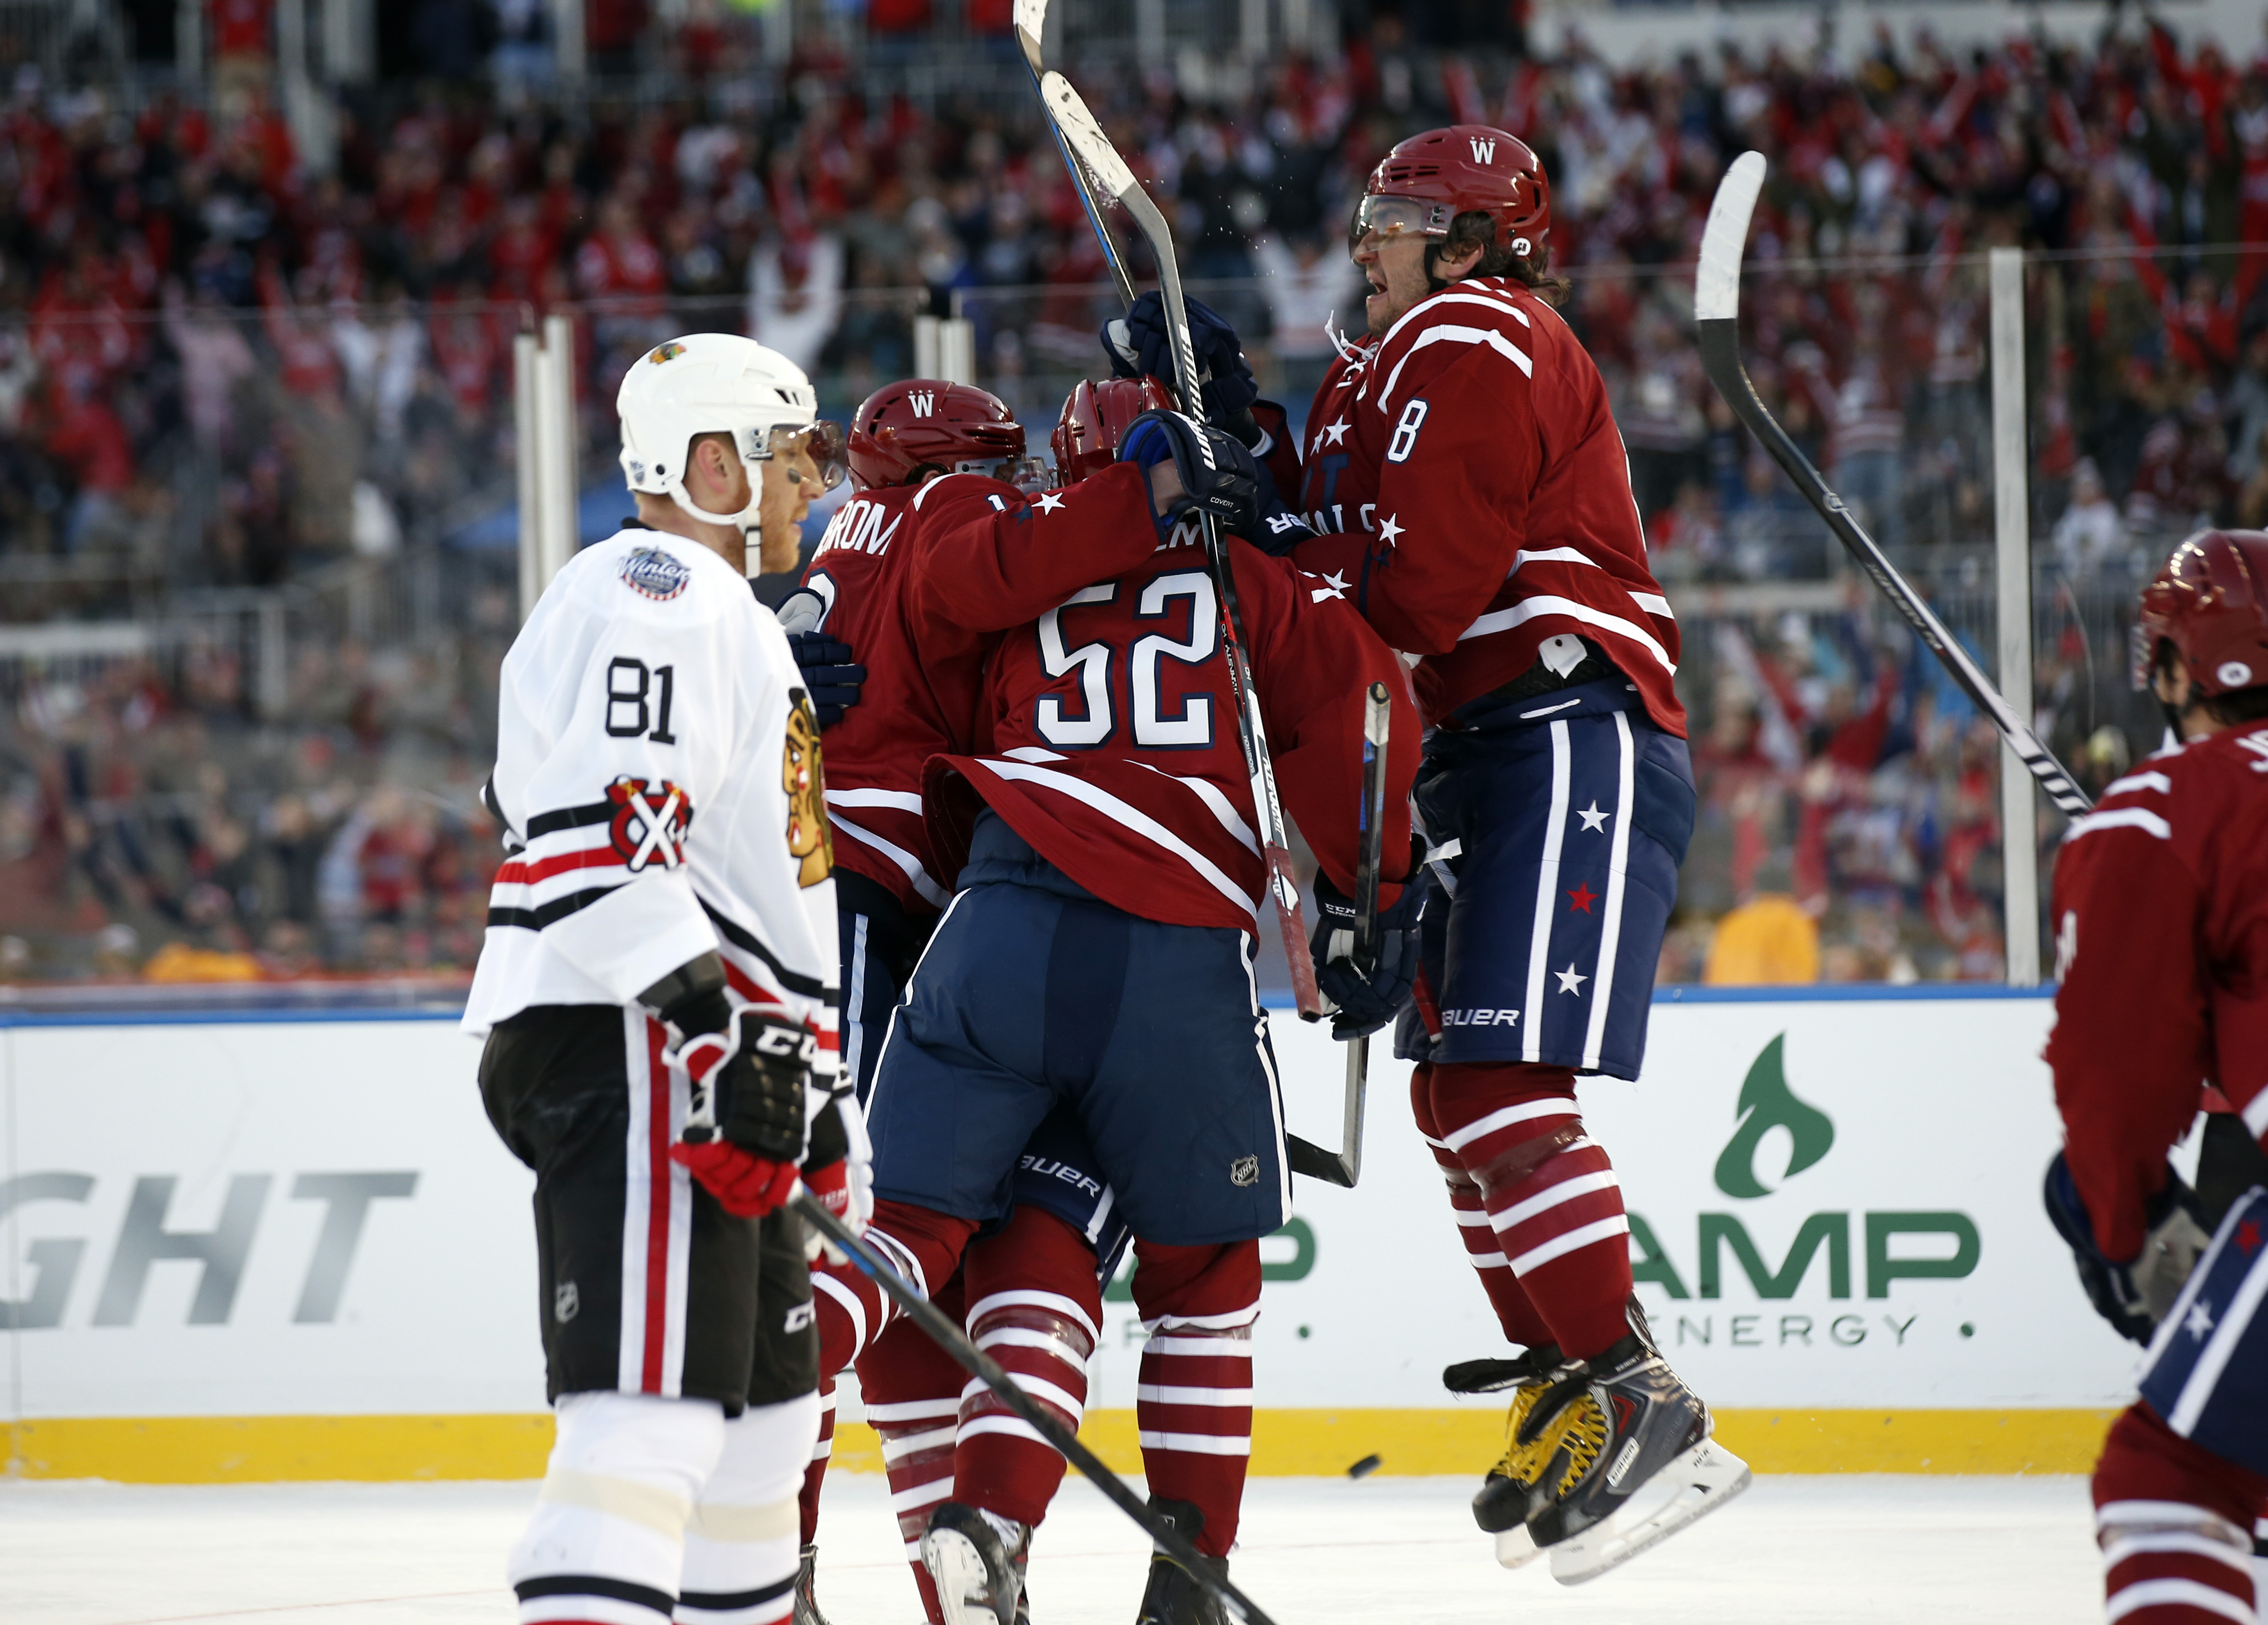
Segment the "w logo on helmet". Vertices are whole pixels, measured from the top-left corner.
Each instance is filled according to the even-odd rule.
[[[1474,161],[1484,165],[1490,165],[1493,163],[1496,143],[1493,139],[1476,137],[1469,138]]]
[[[907,399],[914,413],[921,417],[934,415],[936,398],[935,393],[931,391],[909,392]]]

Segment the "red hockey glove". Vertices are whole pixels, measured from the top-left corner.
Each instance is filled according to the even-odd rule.
[[[723,1140],[697,1144],[677,1143],[669,1149],[672,1160],[687,1168],[729,1214],[740,1218],[761,1218],[784,1205],[793,1193],[798,1174],[793,1163],[770,1161]]]

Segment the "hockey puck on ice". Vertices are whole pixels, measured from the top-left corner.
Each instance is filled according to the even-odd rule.
[[[1350,1479],[1359,1480],[1376,1471],[1381,1465],[1381,1458],[1374,1453],[1364,1457],[1347,1468],[1347,1475]]]

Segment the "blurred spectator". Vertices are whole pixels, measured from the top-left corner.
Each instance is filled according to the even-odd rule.
[[[1808,984],[1820,980],[1821,958],[1818,925],[1808,912],[1784,892],[1767,892],[1737,906],[1718,921],[1700,979],[1706,985]]]
[[[2074,579],[2088,579],[2113,558],[2122,558],[2127,547],[2126,532],[2117,506],[2108,499],[2093,460],[2081,459],[2073,472],[2070,503],[2051,530],[2051,544],[2064,570]]]

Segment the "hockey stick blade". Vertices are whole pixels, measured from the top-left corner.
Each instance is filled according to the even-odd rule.
[[[1274,1625],[1269,1616],[1224,1575],[1215,1570],[1173,1525],[1155,1513],[1052,1414],[1027,1394],[998,1363],[975,1345],[958,1326],[806,1189],[799,1189],[788,1205],[866,1275],[943,1350],[983,1383],[1020,1418],[1034,1429],[1223,1606],[1231,1617],[1251,1625]]]
[[[1263,839],[1263,851],[1298,1011],[1303,1021],[1320,1020],[1322,1011],[1272,759],[1245,651],[1249,646],[1226,545],[1211,514],[1202,513],[1199,521],[1208,562],[1219,597],[1223,648],[1228,665],[1241,742]],[[1042,106],[1064,144],[1097,183],[1127,210],[1151,249],[1159,268],[1161,305],[1174,367],[1174,387],[1184,413],[1202,417],[1201,388],[1170,226],[1076,91],[1061,74],[1049,70],[1040,81]]]
[[[1136,297],[1130,271],[1107,225],[1086,172],[1075,158],[1051,112],[1049,120],[1074,189],[1087,217],[1122,304],[1130,307]],[[1035,92],[1041,92],[1045,105],[1042,80],[1045,74],[1042,49],[1048,0],[1015,0],[1012,24]]]
[[[1737,300],[1746,235],[1767,167],[1762,154],[1751,151],[1734,160],[1720,184],[1705,228],[1695,292],[1697,347],[1709,380],[1820,515],[1848,553],[1891,602],[2000,734],[2058,809],[2073,817],[2088,811],[2092,803],[2065,767],[2021,718],[1889,560],[1762,403],[1740,358]]]

